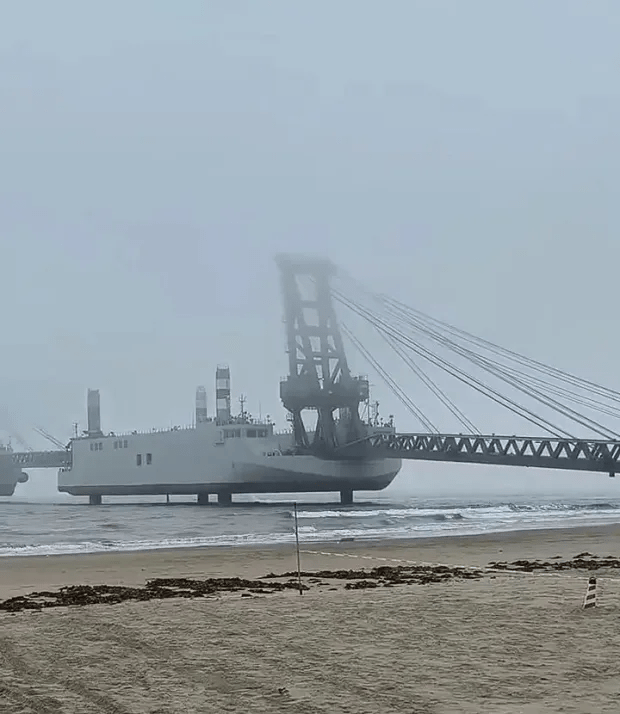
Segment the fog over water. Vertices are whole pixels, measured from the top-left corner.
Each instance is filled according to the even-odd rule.
[[[324,254],[367,285],[478,335],[619,390],[617,308],[620,163],[620,4],[611,0],[500,3],[493,0],[396,0],[387,4],[359,0],[328,3],[114,0],[104,3],[35,0],[5,4],[0,11],[0,233],[2,237],[0,437],[17,434],[36,449],[49,446],[32,428],[41,425],[65,443],[76,421],[84,426],[86,388],[101,389],[103,429],[119,431],[190,423],[195,387],[204,383],[213,409],[215,366],[223,361],[231,366],[234,397],[244,391],[251,413],[269,414],[284,427],[277,382],[287,371],[279,287],[273,256],[281,251]],[[575,474],[409,463],[382,497],[538,493],[615,497],[618,483],[603,474]],[[536,431],[513,415],[446,380],[444,387],[483,431],[508,434]],[[372,371],[351,352],[352,370],[369,374],[374,394],[402,432],[420,428]],[[402,366],[392,369],[401,386],[447,430],[455,428]],[[55,492],[54,473],[32,473],[30,483],[18,487],[18,498],[68,500]]]

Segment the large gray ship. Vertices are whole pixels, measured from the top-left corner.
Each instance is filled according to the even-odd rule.
[[[291,493],[298,492],[339,492],[343,502],[351,502],[354,491],[383,489],[389,485],[400,469],[400,461],[392,459],[336,460],[322,458],[297,450],[293,432],[276,432],[272,422],[252,419],[245,415],[231,416],[229,395],[230,375],[228,368],[219,368],[217,378],[220,407],[215,415],[207,416],[204,387],[197,388],[195,425],[185,428],[180,427],[158,431],[119,433],[102,431],[100,425],[99,392],[89,391],[89,427],[86,434],[71,441],[71,464],[58,473],[58,490],[77,496],[89,496],[92,503],[100,503],[103,496],[176,495],[196,494],[200,503],[208,503],[210,494],[221,503],[230,503],[233,494]],[[392,430],[390,426],[368,426],[369,433]]]
[[[328,261],[294,256],[279,256],[278,261],[283,292],[288,350],[289,376],[280,383],[280,397],[288,413],[291,431],[277,433],[272,422],[251,419],[242,411],[238,417],[231,414],[230,370],[226,367],[217,368],[214,413],[208,414],[206,391],[202,386],[197,390],[195,423],[190,427],[120,434],[102,431],[98,390],[88,390],[88,428],[71,440],[65,452],[54,452],[62,464],[58,477],[58,490],[77,496],[88,496],[92,504],[99,504],[104,496],[177,495],[196,494],[199,503],[207,503],[212,494],[223,504],[231,501],[233,494],[339,492],[342,503],[352,502],[354,491],[381,490],[389,485],[401,468],[400,459],[377,457],[364,449],[342,450],[344,445],[361,444],[376,432],[394,433],[392,424],[383,425],[360,414],[361,405],[369,405],[369,380],[350,374],[332,301],[330,282],[334,268]],[[16,483],[26,476],[12,461],[0,455],[0,495],[12,495]]]

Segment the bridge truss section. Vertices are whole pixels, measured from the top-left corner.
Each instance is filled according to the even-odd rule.
[[[409,434],[378,434],[370,436],[367,441],[371,449],[381,455],[404,459],[514,466],[582,471],[605,472],[612,476],[620,472],[620,441],[611,441],[533,437],[430,434],[413,433]]]
[[[57,451],[39,451],[19,452],[9,453],[5,455],[1,455],[0,459],[10,460],[14,467],[35,469],[42,468],[65,468],[71,465],[71,452],[67,450],[59,450]]]

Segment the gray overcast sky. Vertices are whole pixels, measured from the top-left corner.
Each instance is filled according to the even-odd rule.
[[[284,250],[326,254],[363,282],[490,339],[619,388],[617,314],[620,136],[620,4],[614,0],[328,1],[308,3],[285,1],[53,0],[4,1],[0,6],[0,298],[3,310],[0,420],[37,442],[28,429],[39,424],[67,439],[74,419],[83,420],[86,387],[102,389],[104,427],[111,429],[146,428],[190,421],[196,384],[206,383],[212,407],[215,363],[230,362],[235,390],[248,393],[250,410],[281,416],[277,381],[287,371],[274,254]],[[461,407],[481,410],[473,396]],[[404,429],[409,418],[393,407]],[[489,411],[489,431],[497,426]]]

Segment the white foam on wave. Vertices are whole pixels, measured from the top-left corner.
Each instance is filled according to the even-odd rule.
[[[510,516],[518,516],[528,514],[546,518],[576,513],[587,513],[591,515],[595,513],[600,516],[615,515],[620,519],[620,508],[611,504],[585,504],[581,506],[575,504],[553,503],[545,504],[527,504],[465,505],[457,507],[390,507],[370,509],[359,509],[353,508],[338,510],[334,509],[324,510],[306,510],[298,512],[298,518],[308,520],[333,519],[369,519],[381,517],[388,518],[449,518],[453,517],[476,518],[488,520]],[[292,517],[294,512],[289,512]]]
[[[78,543],[61,543],[15,546],[0,546],[0,556],[56,555],[86,553],[136,551],[177,548],[188,548],[212,546],[235,546],[285,543],[294,541],[294,533],[289,534],[273,534],[266,537],[254,534],[247,534],[189,538],[163,538],[159,540],[119,541],[85,541]]]
[[[65,512],[58,510],[27,512],[26,516],[36,516],[31,520],[23,518],[24,512],[11,509],[0,525],[0,556],[27,556],[206,547],[265,546],[294,543],[292,511],[278,503],[277,508],[263,510],[239,509],[218,512],[217,518],[205,518],[205,510],[174,510],[130,512],[120,510],[112,522],[100,518],[97,511],[86,510],[72,511],[70,519],[64,518]],[[620,522],[620,510],[616,504],[607,502],[587,503],[519,503],[480,503],[428,502],[415,506],[410,503],[368,503],[346,508],[317,504],[315,509],[307,506],[298,513],[300,542],[308,544],[351,538],[359,540],[400,539],[566,527]]]
[[[300,528],[300,543],[305,545],[351,538],[361,541],[370,540],[434,537],[440,535],[474,535],[483,533],[552,528],[556,528],[560,525],[573,526],[617,522],[618,514],[593,518],[590,514],[580,513],[567,518],[564,513],[564,523],[560,524],[555,520],[543,522],[538,518],[524,517],[507,518],[502,521],[472,521],[454,520],[396,525],[386,527],[317,529],[311,526]],[[131,552],[152,550],[206,547],[219,547],[266,546],[282,544],[294,544],[295,537],[293,530],[285,533],[224,535],[205,537],[179,538],[164,538],[155,540],[101,541],[85,541],[77,543],[60,543],[16,546],[0,546],[0,557],[23,556],[42,556],[83,554],[105,552]]]
[[[368,518],[387,517],[397,518],[428,517],[458,515],[462,509],[457,508],[451,509],[413,508],[396,508],[374,509],[345,510],[305,511],[298,513],[298,518],[303,519],[356,518]]]

